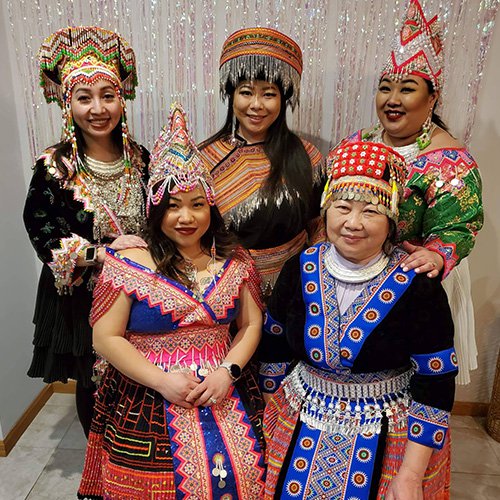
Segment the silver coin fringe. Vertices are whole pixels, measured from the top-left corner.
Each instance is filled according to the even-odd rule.
[[[408,390],[412,369],[399,375],[383,380],[379,380],[369,383],[340,383],[331,379],[332,374],[325,371],[316,369],[300,362],[283,382],[283,386],[287,400],[295,411],[300,411],[300,420],[312,428],[331,433],[338,433],[350,437],[360,434],[377,434],[381,432],[382,419],[384,415],[388,418],[390,431],[401,429],[406,422],[410,397]]]

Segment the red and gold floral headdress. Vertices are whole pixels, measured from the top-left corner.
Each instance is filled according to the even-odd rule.
[[[321,205],[322,209],[326,208],[331,201],[340,199],[347,200],[363,201],[377,205],[379,211],[397,222],[399,201],[402,197],[406,174],[405,161],[403,157],[391,148],[381,143],[363,142],[354,142],[341,145],[330,152],[327,162],[329,172],[329,178],[324,190]]]
[[[286,94],[291,88],[292,94],[288,101],[293,110],[299,101],[300,87],[300,80],[303,66],[301,49],[291,38],[274,29],[259,27],[253,27],[239,30],[230,35],[224,43],[220,59],[220,91],[223,98],[227,97],[226,86],[229,81],[235,87],[241,79],[248,80],[254,80],[258,78],[263,78],[267,81],[273,82],[280,81]]]
[[[45,39],[38,52],[40,67],[40,84],[47,102],[56,102],[63,108],[63,139],[72,144],[72,152],[71,165],[76,171],[78,155],[74,124],[71,109],[72,91],[77,83],[92,85],[99,80],[107,80],[113,85],[122,105],[122,132],[124,147],[124,157],[126,165],[130,166],[130,147],[129,134],[126,122],[125,99],[134,99],[137,80],[135,57],[133,50],[121,36],[111,31],[94,26],[79,26],[60,29]]]
[[[168,125],[164,126],[154,145],[149,166],[150,177],[148,184],[148,203],[147,208],[149,213],[150,204],[157,205],[161,202],[166,191],[173,195],[180,192],[189,192],[201,185],[206,194],[207,202],[211,205],[215,205],[215,192],[212,178],[208,167],[199,153],[195,142],[188,128],[185,112],[180,104],[174,102],[171,106]]]
[[[443,56],[441,34],[441,29],[436,15],[430,21],[426,20],[423,10],[418,0],[410,0],[406,16],[400,31],[396,37],[387,63],[381,72],[381,77],[386,75],[399,80],[405,75],[414,74],[432,82],[435,90],[441,91],[443,86]]]

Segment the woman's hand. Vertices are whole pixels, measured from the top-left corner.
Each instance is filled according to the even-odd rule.
[[[122,250],[129,248],[147,248],[147,243],[143,239],[138,236],[134,235],[119,235],[109,246],[110,248],[117,251]]]
[[[386,496],[385,495],[386,500],[423,500],[422,476],[411,470],[402,464],[398,473],[394,478],[389,486]]]
[[[187,400],[187,396],[196,388],[200,385],[200,379],[199,379],[191,373],[177,372],[171,372],[169,373],[165,373],[164,381],[157,387],[157,391],[161,393],[164,398],[169,402],[188,409],[193,408],[193,404]]]
[[[410,254],[404,261],[402,268],[405,272],[409,270],[414,269],[417,274],[426,272],[429,278],[433,278],[437,277],[444,266],[444,259],[439,253],[429,250],[422,246],[417,246],[405,241],[402,245],[403,249]]]
[[[202,382],[195,388],[191,392],[186,398],[186,401],[194,406],[211,406],[221,402],[226,397],[233,382],[228,371],[224,368],[219,368],[206,376],[203,382]]]

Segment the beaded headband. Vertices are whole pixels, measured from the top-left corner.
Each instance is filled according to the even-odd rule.
[[[57,102],[62,107],[68,97],[68,93],[76,83],[82,82],[92,84],[99,79],[105,79],[111,81],[120,88],[124,99],[134,99],[137,82],[136,64],[133,50],[121,36],[111,31],[94,26],[66,27],[57,31],[44,40],[39,50],[38,55],[40,66],[40,84],[47,102]]]
[[[408,10],[400,31],[395,38],[388,61],[382,71],[381,77],[387,75],[399,81],[406,75],[416,75],[432,82],[436,91],[441,91],[443,86],[443,56],[441,34],[441,29],[436,15],[430,21],[426,20],[423,10],[418,0],[410,0]]]
[[[286,94],[292,88],[292,94],[288,101],[293,110],[299,101],[300,89],[300,80],[303,66],[301,49],[291,38],[276,30],[269,28],[254,27],[237,31],[228,37],[223,46],[220,61],[220,92],[223,99],[227,98],[226,86],[229,81],[234,87],[242,80],[254,80],[262,77],[267,81],[273,82],[280,81]]]
[[[147,209],[149,214],[150,204],[157,205],[161,202],[166,191],[172,195],[182,192],[189,192],[201,185],[205,192],[209,205],[215,205],[215,192],[212,178],[208,167],[202,158],[188,128],[185,112],[180,104],[174,102],[171,106],[168,125],[163,127],[154,145],[149,166],[148,199]]]
[[[364,142],[345,143],[331,151],[328,157],[327,164],[330,174],[322,196],[321,208],[325,209],[329,202],[340,199],[347,200],[363,201],[376,205],[379,211],[397,222],[398,213],[398,205],[402,195],[406,176],[405,159],[391,148],[380,143]]]

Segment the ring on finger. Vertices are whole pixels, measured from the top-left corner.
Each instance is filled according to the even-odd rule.
[[[209,401],[211,404],[215,404],[217,403],[217,399],[213,397],[211,397],[210,396]]]

